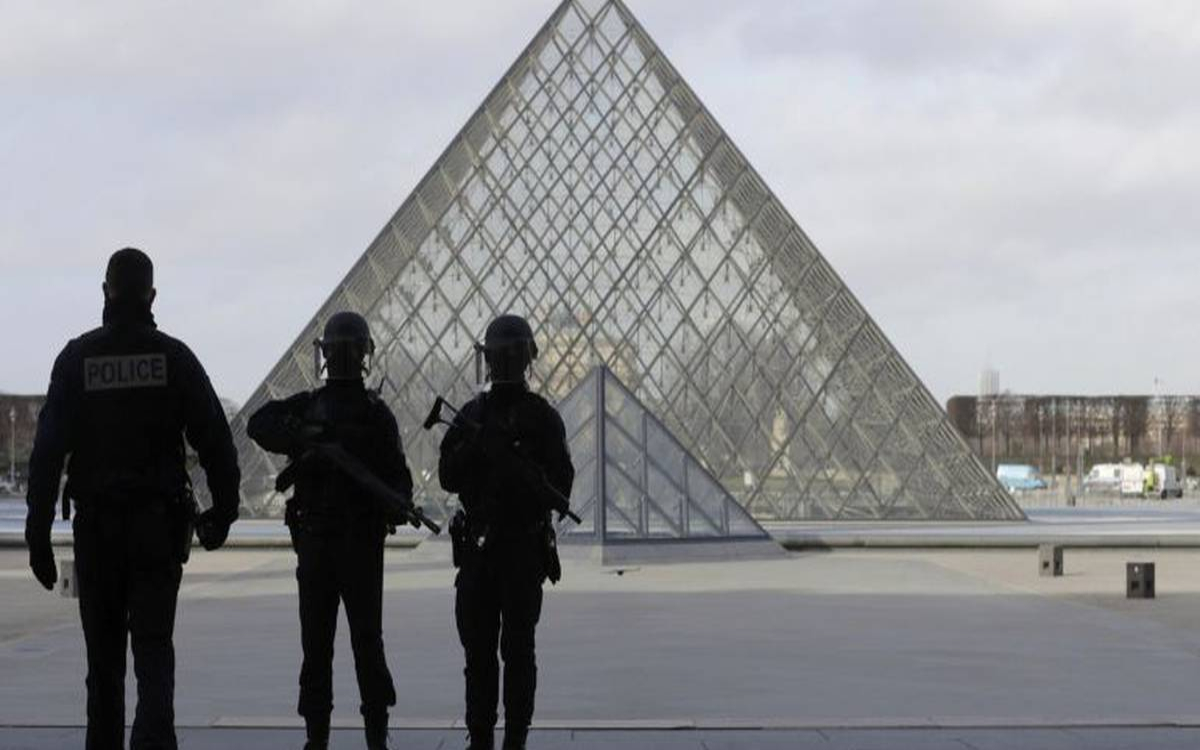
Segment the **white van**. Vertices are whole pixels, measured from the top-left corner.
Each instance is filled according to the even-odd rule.
[[[1147,467],[1137,464],[1121,464],[1121,480],[1120,491],[1122,496],[1157,497],[1165,500],[1170,497],[1183,498],[1183,488],[1176,467],[1157,463]]]
[[[1131,463],[1121,464],[1120,494],[1123,496],[1143,496],[1145,489],[1146,470],[1141,464]]]
[[[1120,492],[1122,482],[1122,464],[1113,464],[1097,464],[1092,467],[1088,474],[1083,480],[1083,492]]]
[[[1182,498],[1184,493],[1178,472],[1175,466],[1162,464],[1153,464],[1151,468],[1154,474],[1154,485],[1151,491],[1164,500],[1170,497]]]

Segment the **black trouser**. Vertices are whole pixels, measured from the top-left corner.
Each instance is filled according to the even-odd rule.
[[[397,701],[394,686],[386,661],[382,637],[382,604],[384,529],[378,520],[367,518],[328,526],[292,527],[292,536],[298,558],[297,573],[303,654],[298,712],[310,722],[326,722],[333,709],[332,666],[339,602],[345,602],[363,716],[384,712]]]
[[[539,565],[540,549],[526,545],[520,548],[473,555],[465,561],[456,578],[456,624],[465,655],[466,724],[470,730],[487,733],[496,725],[500,674],[497,649],[504,662],[503,691],[506,729],[528,729],[533,717],[537,675],[535,648],[535,633],[542,606],[542,577]]]
[[[80,506],[74,522],[74,549],[81,618],[87,650],[87,750],[117,750],[124,745],[126,653],[127,632],[132,646],[138,698],[130,745],[135,750],[154,748],[173,750],[177,747],[174,726],[174,685],[175,655],[172,640],[177,599],[182,569],[174,543],[167,505],[158,498],[126,502],[102,501]]]

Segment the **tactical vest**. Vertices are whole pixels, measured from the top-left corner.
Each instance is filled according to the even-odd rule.
[[[187,484],[186,457],[182,434],[184,423],[184,392],[189,374],[184,372],[175,341],[148,325],[109,324],[76,340],[69,366],[69,415],[72,450],[68,471],[68,496],[84,501],[104,495],[176,494]]]

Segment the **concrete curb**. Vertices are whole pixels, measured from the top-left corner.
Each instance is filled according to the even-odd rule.
[[[786,549],[793,551],[848,549],[1031,549],[1043,544],[1053,544],[1068,548],[1109,549],[1200,549],[1200,536],[1161,534],[1100,535],[1096,534],[1054,533],[1005,536],[978,535],[969,533],[957,536],[952,534],[876,533],[780,533],[776,532],[774,537]]]
[[[1200,729],[1200,716],[1163,716],[1157,717],[1054,718],[1050,717],[905,717],[735,719],[708,718],[692,719],[556,719],[534,720],[533,731],[681,731],[803,731],[826,730],[836,731],[939,730],[1021,730],[1153,728]],[[305,726],[299,717],[220,717],[208,723],[176,723],[178,729],[259,729],[300,730]],[[392,718],[388,728],[399,730],[436,731],[466,728],[462,718]],[[0,724],[0,729],[84,728],[85,722],[34,722]],[[359,729],[363,726],[360,718],[334,718],[333,729]]]
[[[1053,544],[1067,548],[1090,549],[1200,549],[1200,536],[1168,535],[1114,535],[1052,534],[1005,537],[967,534],[960,536],[946,534],[828,533],[777,533],[772,536],[785,550],[794,551],[857,549],[1034,549],[1043,544]],[[288,549],[291,545],[289,537],[281,536],[231,537],[223,546],[227,549],[252,550]],[[391,549],[416,549],[424,539],[416,535],[398,534],[388,537],[386,546]],[[25,540],[21,534],[0,533],[0,548],[25,548]],[[70,548],[72,542],[70,534],[56,534],[53,539],[54,547]],[[195,543],[193,549],[201,549]]]

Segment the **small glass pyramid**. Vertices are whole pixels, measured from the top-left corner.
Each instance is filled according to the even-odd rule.
[[[605,542],[687,539],[769,539],[768,534],[607,367],[598,366],[557,406],[566,426],[572,458],[576,465],[576,479],[570,502],[584,522],[577,526],[567,520],[559,525],[560,534],[572,538],[590,537]]]

